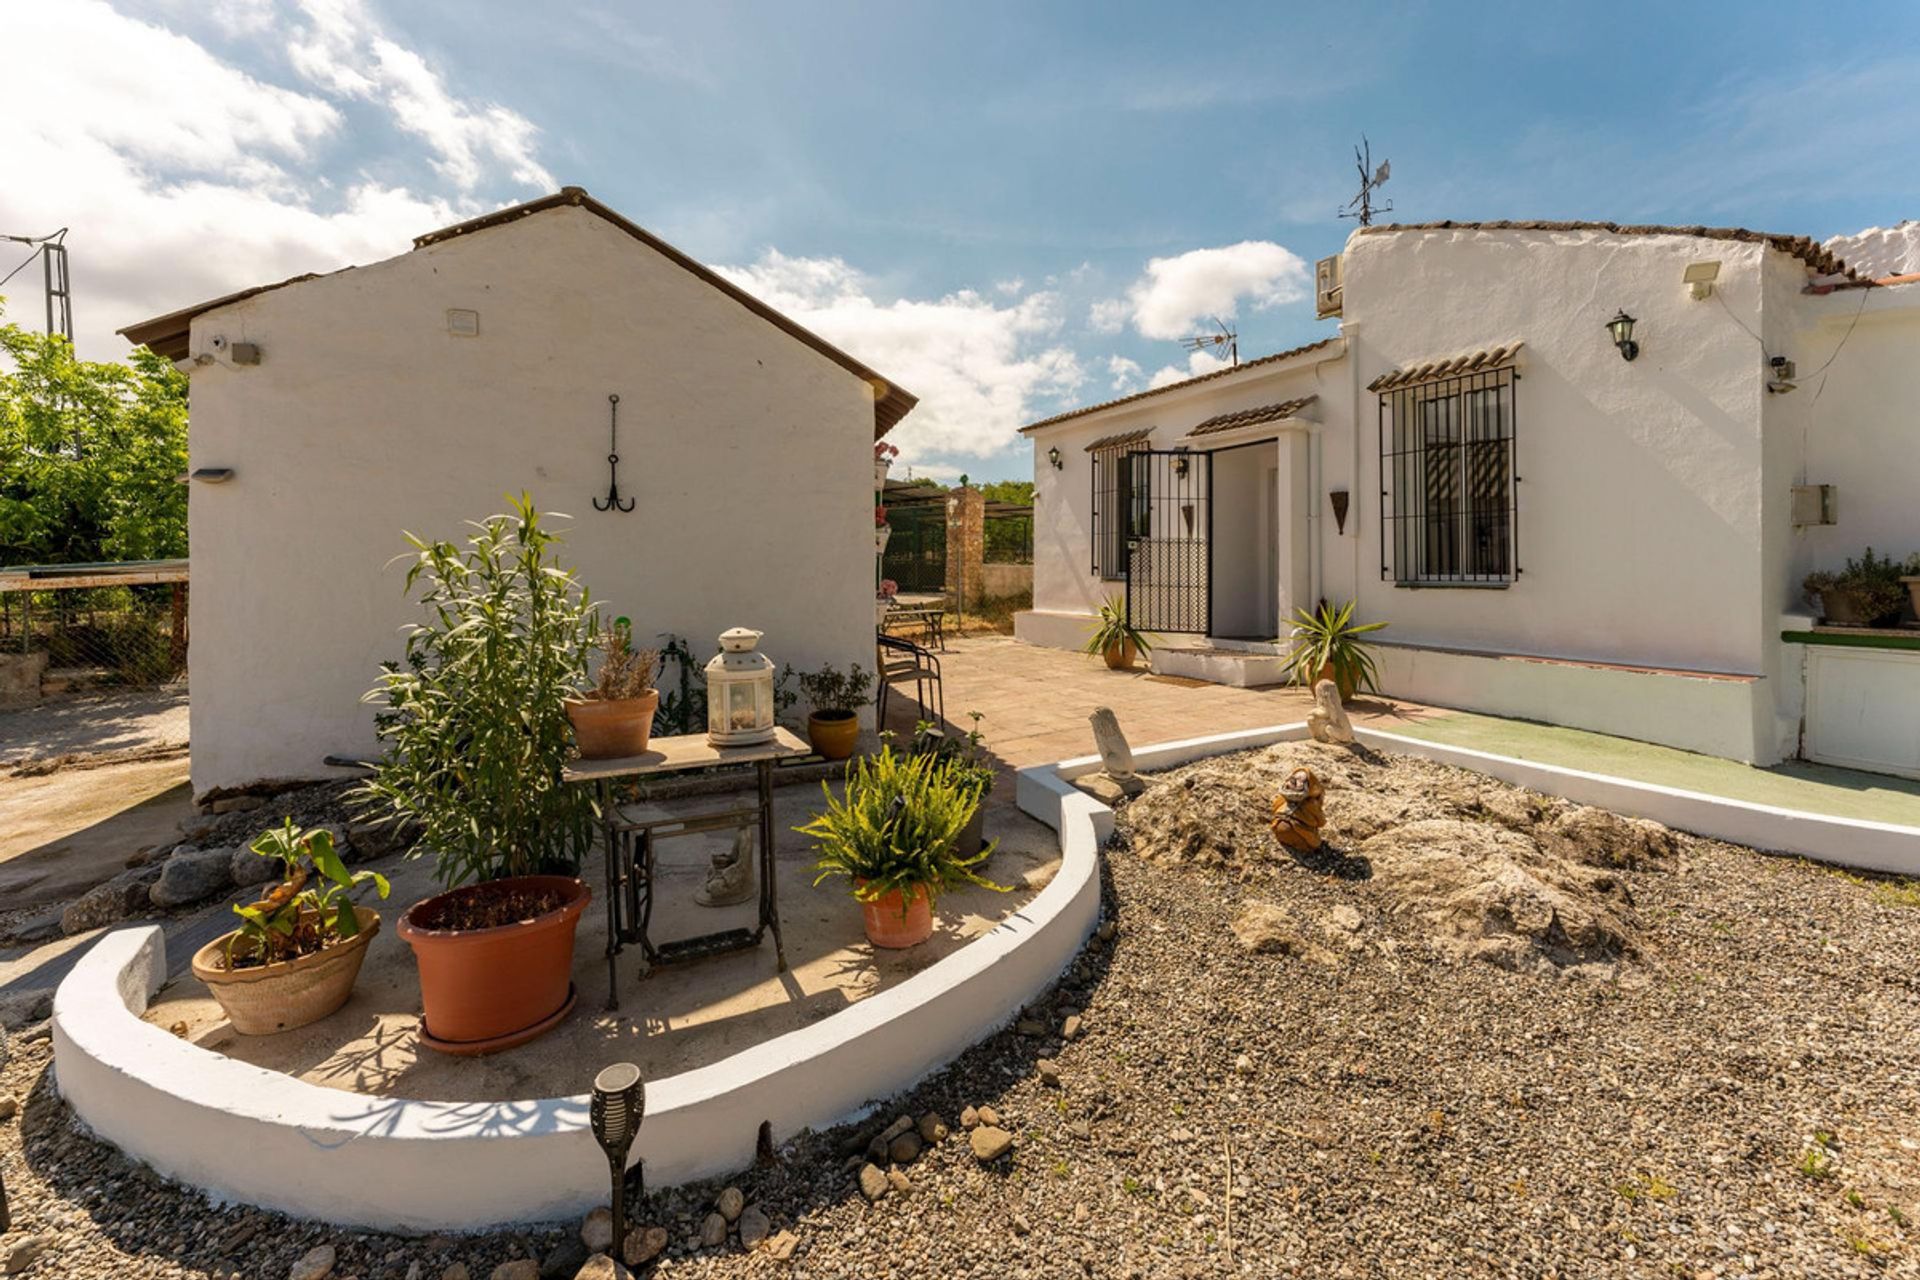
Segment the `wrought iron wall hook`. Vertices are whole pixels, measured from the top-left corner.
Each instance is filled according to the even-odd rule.
[[[617,408],[620,398],[618,394],[609,394],[608,398],[610,409],[610,451],[607,457],[610,469],[610,484],[606,499],[592,499],[595,510],[631,512],[636,504],[636,499],[630,497],[623,500],[619,490],[617,470],[620,459],[617,444]]]

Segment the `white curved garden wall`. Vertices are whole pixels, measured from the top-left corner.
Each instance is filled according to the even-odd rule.
[[[370,1097],[314,1085],[199,1048],[139,1019],[167,972],[161,931],[149,925],[110,933],[92,948],[58,989],[53,1022],[57,1086],[81,1121],[131,1155],[216,1197],[345,1225],[416,1231],[472,1229],[577,1216],[606,1197],[606,1161],[591,1137],[585,1096],[490,1103],[451,1103]],[[850,1118],[920,1079],[1011,1019],[1075,958],[1098,919],[1098,846],[1111,824],[1111,812],[1042,769],[1023,771],[1018,783],[1021,806],[1059,832],[1062,869],[1029,905],[988,934],[901,984],[821,1021],[706,1067],[648,1083],[647,1113],[635,1154],[646,1160],[650,1185],[666,1185],[730,1173],[752,1163],[761,1122],[770,1122],[775,1141]]]

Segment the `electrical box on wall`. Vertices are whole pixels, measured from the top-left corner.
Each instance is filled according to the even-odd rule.
[[[1316,279],[1315,292],[1316,314],[1319,319],[1342,315],[1343,278],[1342,259],[1338,254],[1318,260],[1316,264]]]
[[[1832,525],[1836,523],[1836,486],[1823,485],[1796,485],[1791,488],[1791,521],[1797,527]]]

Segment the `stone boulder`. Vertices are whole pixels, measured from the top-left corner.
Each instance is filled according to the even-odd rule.
[[[199,902],[231,887],[233,883],[232,851],[228,847],[184,852],[177,852],[160,865],[160,874],[148,891],[152,905],[164,908],[182,906]]]
[[[245,888],[269,883],[278,879],[281,869],[278,860],[263,857],[253,852],[250,848],[242,846],[231,849],[229,861],[231,879],[236,886]]]
[[[61,916],[61,931],[69,936],[147,914],[151,908],[150,889],[161,876],[164,864],[150,864],[130,869],[91,889],[66,907]]]

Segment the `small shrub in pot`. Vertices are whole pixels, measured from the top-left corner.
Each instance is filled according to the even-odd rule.
[[[996,776],[994,768],[983,747],[983,736],[978,727],[983,713],[973,711],[968,713],[973,723],[965,734],[947,734],[931,721],[918,721],[910,749],[915,756],[929,756],[955,782],[975,797],[975,809],[958,842],[958,851],[964,855],[979,852],[984,846],[985,801],[993,788]]]
[[[1808,574],[1802,584],[1808,600],[1822,610],[1822,620],[1829,625],[1852,626],[1881,626],[1896,622],[1909,596],[1902,579],[1903,572],[1920,569],[1911,559],[1904,564],[1889,557],[1878,557],[1870,546],[1859,560],[1850,557],[1841,571],[1818,571]]]
[[[605,625],[595,641],[602,660],[592,685],[579,697],[566,699],[565,705],[583,759],[607,759],[643,754],[648,748],[660,697],[654,682],[661,658],[658,650],[633,648],[630,622],[624,617]]]
[[[852,755],[858,742],[859,729],[857,710],[872,701],[873,674],[856,663],[843,671],[829,664],[814,672],[798,674],[798,683],[809,704],[808,738],[815,752],[829,760],[847,759]]]

